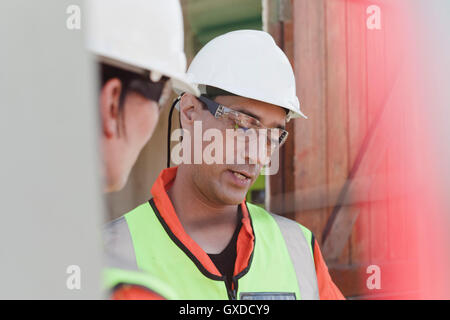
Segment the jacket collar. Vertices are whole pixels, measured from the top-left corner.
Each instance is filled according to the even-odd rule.
[[[207,254],[186,232],[180,222],[173,206],[167,192],[171,187],[176,177],[178,167],[171,167],[161,171],[151,190],[154,202],[159,214],[166,224],[170,231],[197,261],[193,262],[199,262],[208,272],[214,276],[219,277],[223,277]],[[240,204],[242,212],[242,227],[238,235],[237,244],[237,254],[234,272],[234,276],[238,276],[249,268],[254,247],[254,241],[255,239],[251,221],[245,201]]]

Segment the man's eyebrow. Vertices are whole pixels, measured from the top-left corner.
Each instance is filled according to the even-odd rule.
[[[239,112],[254,118],[261,122],[261,121],[260,117],[253,113],[245,110],[240,110],[240,108],[235,108],[237,109],[232,108],[235,110]],[[274,127],[283,130],[285,130],[285,126],[283,125],[277,124],[279,125],[274,124],[277,126],[271,126],[269,127]]]
[[[244,114],[254,118],[258,120],[259,121],[261,121],[260,117],[253,113],[245,110],[241,110],[238,108],[239,109],[234,109],[237,111]]]

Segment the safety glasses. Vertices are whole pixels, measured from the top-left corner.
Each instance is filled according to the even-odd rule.
[[[128,81],[125,80],[124,87],[129,90],[140,94],[146,98],[154,101],[158,103],[161,109],[164,106],[170,96],[171,86],[169,78],[163,76],[159,81],[155,82],[144,76],[145,77],[131,79]]]
[[[217,119],[221,119],[225,125],[226,129],[233,129],[247,137],[252,137],[248,134],[250,130],[258,135],[263,134],[267,136],[267,150],[273,150],[277,147],[281,147],[286,141],[288,134],[286,130],[278,128],[267,128],[257,119],[241,112],[232,109],[216,102],[203,95],[197,98],[206,105],[210,113]]]

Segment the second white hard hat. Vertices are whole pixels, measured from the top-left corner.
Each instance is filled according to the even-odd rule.
[[[276,44],[271,36],[267,32],[252,30],[241,30],[227,33],[212,40],[203,47],[194,58],[187,72],[189,79],[200,87],[211,86],[224,90],[237,95],[273,104],[289,110],[287,118],[306,117],[300,110],[300,104],[296,94],[296,84],[293,70],[289,61],[285,54]]]
[[[88,48],[96,55],[116,63],[120,63],[146,70],[152,71],[152,76],[164,75],[172,79],[173,86],[197,95],[199,92],[196,86],[191,84],[186,77],[186,58],[184,52],[184,37],[182,11],[178,0],[90,0],[86,2],[88,7],[88,27],[87,38]]]

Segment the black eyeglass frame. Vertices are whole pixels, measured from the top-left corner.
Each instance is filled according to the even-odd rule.
[[[259,120],[253,117],[220,104],[204,95],[200,95],[197,99],[204,103],[209,111],[214,117],[218,119],[222,117],[226,112],[231,112],[242,115],[248,118],[251,118],[254,122],[258,124],[259,128],[264,129],[271,129],[273,128],[268,128],[262,124]],[[287,139],[288,131],[284,130],[285,129],[275,128],[281,132],[278,143],[278,147],[280,147],[284,144]]]

